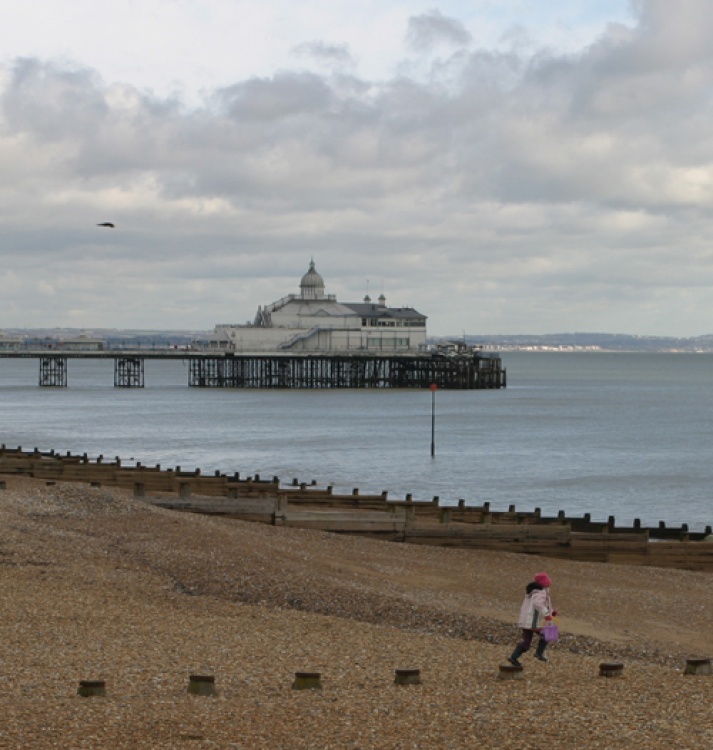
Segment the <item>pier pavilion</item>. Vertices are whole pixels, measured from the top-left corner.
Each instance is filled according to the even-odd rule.
[[[333,295],[325,295],[325,283],[312,260],[300,283],[300,294],[290,294],[273,303],[259,307],[252,323],[217,325],[206,343],[210,349],[237,352],[306,352],[324,354],[362,352],[381,354],[398,354],[424,352],[426,348],[426,316],[410,307],[389,307],[383,294],[374,302],[367,294],[360,303],[342,303]]]

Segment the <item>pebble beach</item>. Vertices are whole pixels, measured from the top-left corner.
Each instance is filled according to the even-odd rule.
[[[686,659],[713,657],[713,575],[698,572],[563,561],[506,553],[423,547],[181,513],[156,508],[124,491],[7,476],[0,494],[0,748],[192,748],[277,749],[538,748],[713,748],[713,675],[684,675]],[[544,664],[525,654],[522,680],[500,680],[499,669],[519,637],[515,623],[526,584],[542,569],[551,576],[561,635]],[[187,692],[189,675],[213,675],[217,696],[198,696]],[[320,672],[322,690],[293,690],[292,682],[296,671]],[[106,696],[82,697],[76,693],[81,680],[105,681]],[[394,685],[396,669],[420,669],[421,685]],[[622,677],[599,677],[602,662],[624,663]]]

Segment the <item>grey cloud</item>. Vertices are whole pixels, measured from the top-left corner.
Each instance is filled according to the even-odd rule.
[[[218,91],[215,99],[235,118],[246,118],[266,121],[302,115],[320,115],[330,103],[331,95],[328,84],[318,75],[306,72],[282,72],[271,78],[255,78]]]
[[[418,16],[414,16],[409,19],[407,35],[407,41],[412,48],[417,51],[429,51],[440,44],[445,44],[451,46],[467,46],[472,40],[472,36],[460,21],[446,17],[439,10],[435,9]]]
[[[31,130],[43,139],[60,140],[76,131],[90,128],[109,113],[100,90],[101,84],[97,75],[92,71],[85,69],[70,69],[32,59],[19,59],[13,66],[9,85],[2,98],[3,111],[8,125],[18,131]]]
[[[0,258],[23,282],[0,276],[0,292],[15,311],[31,293],[33,267],[52,290],[53,319],[62,324],[74,295],[88,302],[97,289],[116,303],[103,305],[104,325],[160,326],[210,327],[215,321],[250,317],[256,305],[272,301],[270,279],[300,273],[312,254],[332,289],[362,290],[365,268],[378,268],[393,304],[413,304],[431,315],[432,332],[445,334],[465,328],[539,332],[562,328],[563,317],[579,330],[611,328],[618,314],[634,332],[646,332],[653,299],[668,313],[670,331],[691,332],[678,310],[676,289],[690,283],[692,303],[713,314],[703,289],[713,281],[713,257],[708,249],[713,209],[713,136],[710,131],[713,67],[706,47],[712,19],[701,4],[686,4],[702,32],[690,39],[676,17],[680,7],[653,0],[640,4],[639,23],[631,28],[611,26],[594,45],[576,55],[466,50],[451,58],[446,82],[437,61],[433,73],[417,80],[403,74],[380,84],[351,76],[285,71],[273,77],[241,81],[219,90],[194,110],[124,84],[107,86],[93,72],[45,62],[23,60],[10,69],[0,103],[0,222],[3,228]],[[183,294],[197,319],[174,321],[176,298]],[[118,231],[97,235],[94,225],[98,220],[116,220]],[[432,14],[419,29],[434,30]]]
[[[667,0],[634,0],[634,5],[638,10],[642,35],[638,46],[651,65],[666,66],[686,66],[695,61],[709,60],[713,50],[713,37],[710,32],[713,25],[713,6],[704,0],[676,0],[675,4]]]

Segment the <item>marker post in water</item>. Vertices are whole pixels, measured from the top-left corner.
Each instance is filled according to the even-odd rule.
[[[429,386],[432,393],[431,436],[431,457],[435,457],[435,400],[436,392],[438,388],[437,384],[433,383]]]

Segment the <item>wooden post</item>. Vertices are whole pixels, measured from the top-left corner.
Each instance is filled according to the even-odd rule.
[[[191,487],[190,483],[186,482],[182,482],[179,486],[179,496],[183,499],[187,499],[191,497]]]
[[[710,658],[697,659],[693,658],[694,659],[687,659],[686,666],[684,674],[701,675],[709,675],[713,674],[713,669]]]
[[[623,675],[624,663],[601,663],[599,669],[599,676],[610,678],[619,677]]]
[[[500,665],[499,667],[498,680],[520,680],[524,679],[524,671],[522,666],[509,665]]]
[[[84,680],[79,682],[79,687],[77,693],[78,695],[83,697],[106,696],[105,681],[94,681]]]
[[[141,498],[145,497],[145,484],[138,482],[134,484],[134,497]]]
[[[292,689],[296,690],[317,689],[322,689],[321,678],[321,674],[317,672],[295,672],[295,678],[292,684]]]
[[[214,676],[202,675],[190,675],[187,691],[189,694],[208,696],[216,696],[217,692],[215,686],[215,680]]]
[[[403,685],[410,685],[421,684],[420,669],[395,669],[395,675],[394,684]]]

